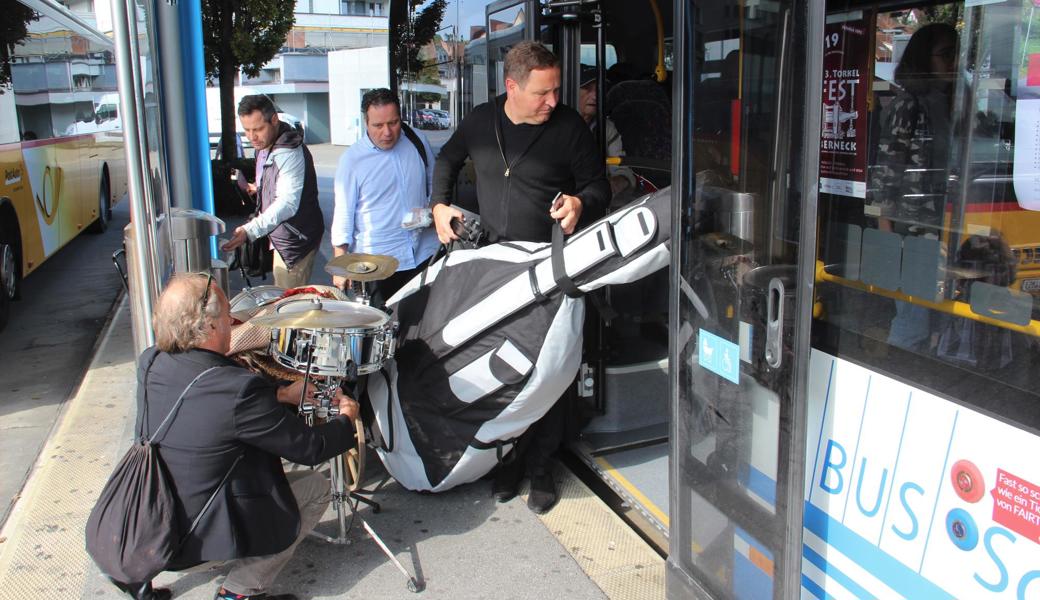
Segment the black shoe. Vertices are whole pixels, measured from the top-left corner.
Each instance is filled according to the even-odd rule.
[[[283,594],[271,595],[264,593],[249,595],[241,595],[230,592],[221,587],[215,596],[213,600],[299,600],[294,594]]]
[[[522,479],[523,472],[514,459],[514,463],[501,466],[495,475],[492,487],[492,492],[494,497],[499,503],[503,503],[507,502],[517,495],[520,482]]]
[[[531,476],[530,492],[528,498],[528,506],[535,514],[543,514],[549,510],[554,506],[558,499],[554,480],[551,473],[547,472]]]

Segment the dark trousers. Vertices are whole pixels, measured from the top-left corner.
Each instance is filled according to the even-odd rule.
[[[413,278],[422,272],[428,265],[430,258],[427,258],[414,268],[396,272],[389,277],[383,280],[373,282],[371,288],[371,306],[379,308],[383,308],[387,300],[393,296],[396,292]]]
[[[541,475],[548,471],[549,458],[556,452],[562,442],[568,408],[572,392],[569,388],[554,404],[546,414],[532,425],[521,435],[513,452],[513,458],[504,468],[518,471],[529,476]]]

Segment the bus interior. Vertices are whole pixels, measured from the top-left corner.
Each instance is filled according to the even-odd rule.
[[[685,31],[677,33],[669,0],[536,1],[500,0],[474,8],[456,26],[469,33],[461,59],[460,114],[504,91],[501,63],[510,46],[523,39],[541,40],[562,59],[562,102],[575,106],[582,66],[599,68],[598,114],[610,118],[623,139],[624,158],[604,156],[605,163],[632,167],[640,183],[629,199],[689,176],[692,196],[680,201],[680,273],[659,272],[636,283],[611,287],[596,303],[596,324],[587,330],[571,452],[618,495],[616,506],[662,553],[669,553],[670,436],[677,426],[688,443],[694,471],[683,476],[706,489],[715,506],[730,505],[773,535],[785,454],[791,448],[786,397],[793,359],[791,340],[795,310],[793,295],[780,289],[781,319],[771,312],[772,280],[796,287],[802,191],[791,182],[804,166],[789,145],[807,128],[794,63],[812,42],[799,38],[792,24],[800,8],[791,3],[715,3],[696,7]],[[1012,424],[1036,431],[1037,341],[1040,336],[1040,211],[1016,195],[1014,154],[1018,84],[1026,75],[1025,52],[1040,32],[1023,41],[1017,27],[1037,9],[1028,3],[827,2],[826,26],[856,30],[863,46],[857,57],[869,73],[860,89],[866,126],[850,133],[851,113],[833,100],[855,92],[857,84],[832,83],[833,73],[823,76],[822,140],[840,133],[866,147],[862,177],[842,190],[822,145],[817,223],[816,249],[817,262],[812,303],[811,347],[908,382]],[[940,21],[957,31],[960,65],[950,101],[963,126],[941,150],[941,222],[933,223],[934,236],[887,231],[874,199],[881,194],[875,173],[885,165],[885,110],[902,92],[895,68],[915,31]],[[669,343],[684,363],[699,360],[685,344],[696,334],[682,317],[675,332],[669,326],[670,301],[720,336],[739,341],[743,391],[737,393],[709,372],[669,365]],[[929,328],[921,348],[902,347],[893,341],[893,320],[901,304],[920,309]],[[473,211],[476,202],[462,177],[457,202]],[[673,123],[677,97],[692,107],[692,118]],[[684,72],[675,72],[676,55],[685,48]],[[672,381],[687,392],[672,399]]]

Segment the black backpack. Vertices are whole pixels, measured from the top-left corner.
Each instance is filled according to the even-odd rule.
[[[183,542],[195,529],[241,458],[240,453],[187,531],[182,534],[176,530],[175,498],[167,470],[158,451],[157,438],[172,421],[190,388],[205,375],[220,367],[213,367],[196,376],[182,393],[168,414],[150,438],[144,436],[147,425],[147,387],[138,438],[128,450],[111,475],[89,516],[86,527],[86,550],[104,574],[119,582],[128,583],[148,582],[176,557]],[[145,387],[148,371],[156,357],[154,352],[145,371]]]

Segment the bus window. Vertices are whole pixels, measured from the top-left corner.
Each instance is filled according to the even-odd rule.
[[[1040,380],[1036,367],[1040,345],[1040,173],[1036,123],[1040,122],[1040,77],[1034,76],[1040,60],[1040,10],[1031,3],[985,5],[955,3],[920,6],[897,11],[832,12],[826,31],[828,48],[843,49],[825,60],[820,185],[819,314],[813,330],[815,346],[1031,429],[1040,428],[1040,414],[1035,409]]]

